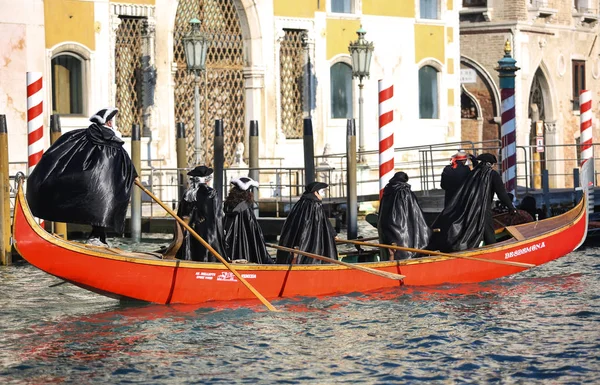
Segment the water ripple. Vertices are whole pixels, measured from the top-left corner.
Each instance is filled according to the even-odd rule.
[[[67,284],[51,287],[60,281],[28,265],[0,267],[0,347],[0,383],[8,384],[66,383],[71,384],[229,384],[418,383],[468,384],[491,383],[600,383],[600,328],[600,265],[597,261],[600,249],[588,248],[554,262],[500,280],[479,284],[394,289],[324,298],[298,298],[275,301],[274,305],[284,311],[276,313],[266,312],[260,306],[229,308],[198,306],[170,306],[126,304],[96,295]]]

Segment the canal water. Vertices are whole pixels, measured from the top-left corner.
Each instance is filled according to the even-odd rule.
[[[285,299],[272,302],[281,312],[267,312],[259,303],[241,304],[232,307],[139,305],[121,303],[67,284],[26,264],[0,268],[0,384],[213,384],[248,383],[271,384],[332,384],[339,383],[384,384],[436,383],[569,384],[600,383],[600,248],[589,246],[548,264],[505,278],[485,283],[418,288],[398,288],[366,294],[356,293],[337,297]],[[165,239],[146,239],[142,246],[152,250]]]

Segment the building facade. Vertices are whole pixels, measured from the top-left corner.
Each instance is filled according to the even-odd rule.
[[[234,164],[239,143],[247,144],[250,121],[258,121],[261,165],[302,166],[302,118],[311,117],[313,122],[316,154],[345,152],[346,119],[358,117],[358,81],[352,78],[352,61],[347,48],[361,26],[375,45],[369,79],[364,79],[364,142],[366,150],[378,150],[378,80],[385,77],[391,80],[395,89],[393,105],[395,146],[408,146],[461,140],[459,18],[460,0],[118,0],[23,0],[0,2],[0,33],[10,39],[0,49],[5,62],[0,71],[0,105],[8,121],[11,162],[26,162],[27,134],[25,72],[42,71],[44,79],[45,123],[52,113],[61,115],[62,132],[88,126],[88,116],[108,105],[119,107],[117,126],[126,138],[130,136],[132,123],[143,127],[142,158],[156,169],[176,167],[176,124],[185,124],[189,165],[194,164],[194,85],[199,84],[202,160],[211,165],[214,119],[224,119],[226,165]],[[207,58],[207,71],[197,78],[187,71],[182,39],[190,29],[189,20],[198,18],[213,40]],[[368,169],[377,175],[377,162],[373,156]]]
[[[598,102],[600,95],[600,43],[598,39],[598,0],[463,0],[460,13],[462,136],[465,140],[487,140],[498,143],[500,137],[501,103],[497,68],[506,40],[512,47],[512,54],[520,70],[516,71],[515,94],[517,159],[517,185],[540,188],[541,171],[547,168],[551,187],[572,187],[572,170],[578,166],[577,144],[580,137],[579,92],[584,89],[592,90],[594,117],[594,138],[598,133]]]

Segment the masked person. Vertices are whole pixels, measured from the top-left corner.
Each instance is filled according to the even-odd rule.
[[[211,188],[208,184],[212,179],[213,169],[207,166],[201,165],[188,172],[189,180],[189,185],[180,202],[177,213],[180,218],[187,220],[191,228],[211,246],[221,256],[226,257],[223,236],[223,214],[221,208],[221,202],[215,189]],[[219,260],[191,234],[184,229],[183,243],[177,253],[177,258],[187,260],[206,262],[215,262]]]
[[[438,228],[439,232],[433,233],[430,244],[427,248],[431,250],[440,250],[445,252],[458,251],[476,247],[483,241],[487,245],[495,243],[495,234],[493,222],[492,204],[494,193],[508,209],[513,214],[517,212],[506,191],[500,175],[493,168],[497,161],[493,154],[485,153],[477,157],[478,164],[474,168],[449,204],[433,223],[432,228]]]
[[[389,245],[394,243],[398,246],[419,249],[424,248],[428,245],[431,234],[431,231],[427,225],[419,204],[415,195],[411,190],[411,186],[407,183],[409,178],[407,174],[403,172],[397,172],[390,180],[384,189],[380,204],[380,213],[378,223],[378,227],[380,243]],[[394,250],[394,260],[407,259],[416,256],[415,252]]]
[[[290,248],[298,247],[299,250],[324,256],[334,259],[338,259],[337,249],[335,241],[336,233],[331,224],[322,206],[322,198],[324,194],[324,189],[328,187],[327,183],[317,182],[312,182],[306,186],[306,190],[290,212],[283,226],[278,245]],[[277,253],[277,263],[284,264],[292,263],[292,255],[288,252],[279,250]],[[301,264],[316,264],[323,263],[319,260],[306,256],[298,255],[296,263]]]
[[[224,202],[224,214],[225,246],[227,256],[233,261],[245,260],[252,263],[267,264],[274,263],[266,248],[262,231],[254,214],[254,197],[251,189],[254,187],[258,188],[259,184],[249,177],[240,177],[231,180],[232,187],[227,197]]]
[[[461,150],[451,157],[451,164],[445,167],[441,175],[441,181],[440,186],[445,192],[444,206],[447,206],[458,190],[462,185],[469,174],[471,170],[467,164],[468,157],[467,153]]]
[[[113,119],[119,110],[113,108],[106,108],[99,111],[89,119],[93,123],[86,129],[73,130],[62,135],[44,154],[27,180],[27,199],[33,214],[37,217],[51,221],[92,225],[92,232],[87,243],[99,246],[108,246],[106,239],[106,229],[112,229],[118,233],[123,233],[126,211],[131,196],[132,186],[137,175],[135,168],[127,152],[123,147],[124,143],[114,125]]]

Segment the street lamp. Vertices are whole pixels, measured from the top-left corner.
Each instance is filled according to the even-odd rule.
[[[361,27],[357,31],[358,39],[355,41],[350,43],[349,50],[352,60],[352,76],[359,79],[359,160],[360,164],[364,162],[363,154],[364,148],[364,137],[363,98],[363,78],[369,77],[370,64],[372,55],[374,48],[373,43],[365,40],[364,36],[367,32]]]
[[[208,33],[200,31],[201,21],[195,18],[189,21],[191,29],[182,39],[186,58],[187,70],[195,74],[195,104],[194,108],[195,126],[195,150],[194,152],[195,164],[201,164],[201,138],[200,119],[199,92],[200,74],[206,70],[206,63],[207,51],[210,44],[210,39]]]

